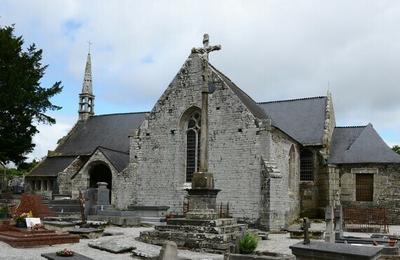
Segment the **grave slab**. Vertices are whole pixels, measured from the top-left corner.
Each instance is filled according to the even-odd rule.
[[[64,259],[73,260],[94,260],[94,259],[87,257],[83,255],[79,254],[75,252],[73,256],[64,257],[66,256],[59,256],[55,253],[51,253],[41,254],[41,256],[47,259],[52,260],[66,260]]]
[[[67,231],[71,234],[75,234],[80,236],[80,238],[93,239],[97,238],[101,236],[104,230],[103,229],[91,228],[74,228]]]
[[[366,246],[360,246],[345,244],[330,243],[314,241],[310,241],[310,243],[306,244],[300,242],[294,245],[290,246],[292,252],[296,257],[296,259],[301,260],[305,259],[310,260],[334,259],[351,260],[362,260],[377,259],[381,256],[381,252],[383,249],[383,247]]]
[[[88,245],[93,248],[109,252],[116,254],[129,252],[135,249],[135,247],[131,245],[133,244],[127,244],[123,242],[125,241],[113,240],[109,240],[105,241],[94,241],[89,243]]]

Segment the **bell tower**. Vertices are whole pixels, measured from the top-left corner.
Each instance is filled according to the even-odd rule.
[[[86,62],[85,73],[81,92],[79,95],[79,120],[87,120],[90,116],[94,115],[94,102],[95,96],[93,95],[92,86],[91,60],[90,49],[89,51]]]

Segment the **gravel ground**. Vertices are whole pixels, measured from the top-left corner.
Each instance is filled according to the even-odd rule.
[[[43,260],[42,253],[52,253],[67,248],[72,250],[78,253],[97,260],[104,260],[117,259],[126,260],[139,259],[137,258],[133,258],[131,253],[119,254],[114,254],[89,247],[88,243],[96,239],[81,239],[79,243],[37,247],[33,248],[14,248],[3,242],[0,242],[0,260]],[[128,243],[133,245],[141,251],[146,252],[158,253],[161,247],[136,241],[134,237],[138,237],[141,231],[151,230],[154,228],[135,227],[131,228],[109,227],[105,231],[117,232],[121,232],[125,235],[102,237],[97,239],[103,241],[114,240],[118,240],[122,243]],[[179,256],[184,258],[199,260],[201,259],[220,260],[224,259],[222,255],[197,253],[186,250],[179,250]]]
[[[14,248],[5,243],[0,242],[0,260],[28,260],[45,259],[40,256],[43,253],[52,253],[67,248],[86,256],[98,260],[120,259],[122,260],[127,259],[131,260],[137,258],[133,258],[131,253],[119,254],[114,254],[89,247],[88,243],[97,239],[82,239],[81,238],[80,243],[74,244],[66,244],[23,249],[19,248]],[[104,237],[98,239],[102,241],[117,240],[124,244],[131,244],[141,251],[149,253],[158,254],[160,247],[136,241],[134,237],[138,237],[141,231],[150,230],[154,228],[134,227],[130,228],[112,227],[108,227],[105,231],[118,232],[122,232],[124,235]],[[269,240],[260,240],[257,250],[274,252],[287,254],[291,254],[290,246],[303,240],[299,239],[290,239],[289,233],[284,233],[282,234],[269,234]],[[198,260],[203,259],[222,260],[223,256],[222,255],[199,253],[186,250],[179,250],[179,256],[185,258]],[[368,237],[372,234],[366,233],[355,233],[345,232],[344,235],[360,236],[364,237]],[[400,226],[390,226],[390,234],[400,234]],[[324,229],[326,224],[320,223],[312,223],[311,229]]]

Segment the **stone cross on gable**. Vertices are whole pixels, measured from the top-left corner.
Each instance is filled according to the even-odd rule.
[[[202,54],[202,57],[206,60],[208,60],[208,54],[213,51],[219,50],[221,49],[221,45],[217,45],[211,46],[209,44],[209,36],[208,34],[204,34],[203,37],[203,47],[201,48],[192,48],[192,53],[197,53]]]

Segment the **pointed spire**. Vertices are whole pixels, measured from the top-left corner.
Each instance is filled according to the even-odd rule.
[[[82,94],[92,94],[92,81],[91,62],[91,58],[90,51],[87,56],[86,66],[85,69],[85,73],[82,88]]]
[[[94,115],[94,100],[95,96],[93,95],[92,84],[91,60],[90,47],[90,41],[89,43],[89,52],[88,52],[83,83],[82,86],[82,91],[79,95],[79,120],[87,120],[90,116]]]

